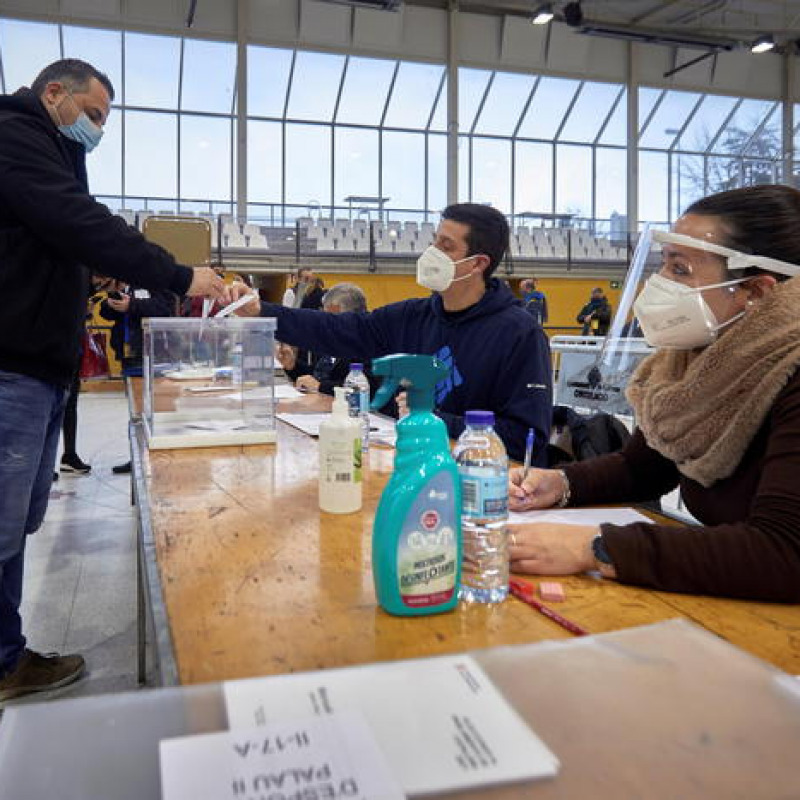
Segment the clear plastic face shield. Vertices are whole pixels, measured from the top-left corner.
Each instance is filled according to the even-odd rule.
[[[791,276],[800,275],[800,266],[763,256],[742,253],[714,242],[671,232],[655,231],[646,226],[639,238],[623,287],[611,326],[596,360],[588,374],[587,405],[596,410],[608,410],[607,403],[616,391],[620,396],[637,364],[655,348],[690,349],[708,346],[716,339],[720,331],[738,320],[743,315],[733,298],[739,286],[752,278],[742,275],[743,270],[752,267]]]
[[[800,267],[763,256],[742,253],[714,242],[671,232],[652,231],[649,250],[637,263],[635,258],[626,280],[626,289],[637,287],[639,291],[632,307],[633,316],[649,345],[656,348],[691,349],[708,346],[716,339],[720,331],[740,319],[744,312],[734,299],[738,285],[751,280],[742,273],[750,267],[786,274],[800,274]]]

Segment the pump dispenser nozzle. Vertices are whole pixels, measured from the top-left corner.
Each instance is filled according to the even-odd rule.
[[[412,414],[416,411],[432,411],[434,407],[434,391],[437,384],[449,374],[449,368],[433,356],[404,354],[397,354],[373,360],[373,374],[387,376],[376,394],[371,405],[371,409],[378,409],[391,399],[397,389],[401,387],[407,392],[409,408]]]
[[[348,416],[349,412],[346,395],[346,391],[344,387],[336,386],[338,387],[334,387],[334,400],[332,406],[332,414],[337,417],[344,416]]]

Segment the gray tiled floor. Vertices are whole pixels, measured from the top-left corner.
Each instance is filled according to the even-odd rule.
[[[128,460],[127,423],[127,404],[122,393],[84,393],[79,397],[78,450],[80,457],[93,467],[89,476],[62,475],[53,488],[44,526],[28,540],[22,613],[30,648],[42,651],[81,652],[87,660],[88,673],[80,682],[50,695],[40,694],[14,702],[40,702],[49,697],[72,697],[137,688],[135,669],[136,649],[135,524],[130,502],[130,476],[113,474],[110,467]]]

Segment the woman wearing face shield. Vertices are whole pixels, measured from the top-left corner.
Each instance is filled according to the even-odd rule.
[[[586,526],[535,524],[514,527],[510,548],[511,568],[516,572],[551,575],[597,570],[605,577],[660,590],[784,602],[800,601],[800,191],[784,186],[759,186],[712,195],[691,205],[668,234],[653,234],[662,244],[661,270],[647,281],[633,306],[646,338],[658,350],[636,370],[626,390],[639,426],[623,451],[567,466],[564,470],[531,470],[523,481],[521,469],[511,474],[510,507],[515,510],[647,501],[661,496],[680,486],[686,507],[701,524],[681,527],[646,524]]]

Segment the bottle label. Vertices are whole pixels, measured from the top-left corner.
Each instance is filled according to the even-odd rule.
[[[504,518],[507,514],[507,503],[508,493],[507,478],[502,475],[497,475],[485,468],[468,468],[460,468],[462,495],[462,515],[466,517],[484,518]]]
[[[331,440],[321,457],[320,481],[341,486],[362,483],[362,463],[361,442],[359,436],[352,439]]]
[[[364,414],[368,413],[369,401],[369,392],[353,387],[347,390],[346,398],[348,405],[348,412],[350,417],[357,418]]]
[[[456,589],[457,561],[457,522],[455,518],[455,488],[452,476],[449,472],[440,472],[431,479],[419,493],[407,515],[402,528],[397,555],[397,568],[400,594],[404,604],[409,607],[429,607],[443,604],[451,600]]]

